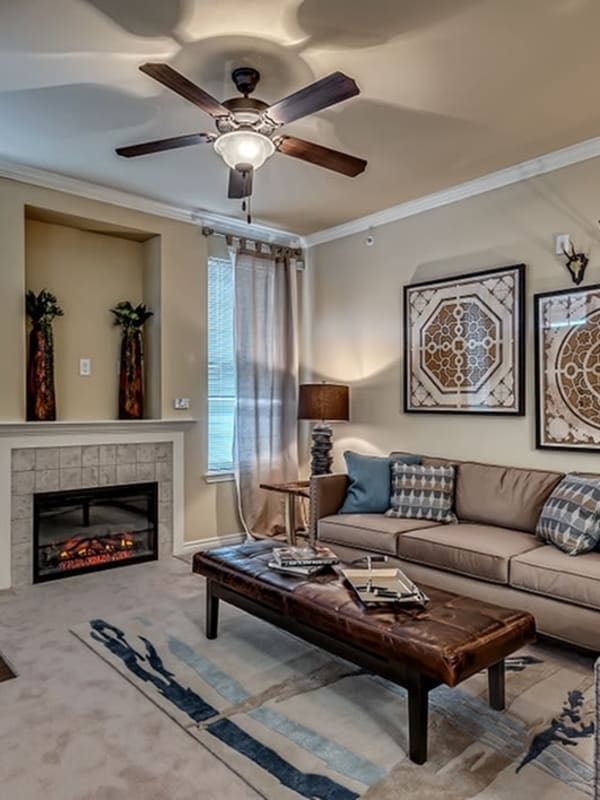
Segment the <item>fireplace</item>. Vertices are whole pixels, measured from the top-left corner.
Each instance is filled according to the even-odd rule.
[[[34,537],[33,582],[37,583],[104,569],[157,559],[158,484],[154,482],[34,494]]]

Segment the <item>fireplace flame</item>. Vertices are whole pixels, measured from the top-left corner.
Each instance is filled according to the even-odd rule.
[[[88,537],[84,538],[74,537],[65,543],[59,554],[59,568],[63,570],[80,569],[129,558],[134,547],[134,542],[130,535],[124,534],[109,534],[102,537]]]

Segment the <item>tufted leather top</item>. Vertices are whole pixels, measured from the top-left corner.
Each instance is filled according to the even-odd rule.
[[[274,543],[268,540],[195,553],[193,564],[194,571],[236,592],[336,638],[343,639],[377,656],[401,662],[436,681],[454,686],[475,673],[498,662],[535,638],[535,621],[531,614],[494,605],[441,590],[423,586],[431,601],[426,608],[396,606],[379,609],[365,608],[340,576],[333,569],[308,579],[276,572],[267,566]]]

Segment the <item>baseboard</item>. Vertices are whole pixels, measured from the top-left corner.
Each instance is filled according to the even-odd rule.
[[[180,555],[201,550],[205,550],[220,546],[228,546],[242,543],[246,538],[246,534],[242,532],[190,541],[184,542],[183,547],[176,555]]]

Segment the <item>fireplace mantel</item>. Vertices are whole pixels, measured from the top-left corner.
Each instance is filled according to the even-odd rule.
[[[162,419],[124,420],[93,420],[71,421],[34,422],[12,421],[0,421],[0,437],[7,436],[20,436],[58,434],[56,435],[75,434],[145,432],[167,430],[185,430],[199,421],[193,418],[178,418]]]

